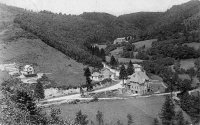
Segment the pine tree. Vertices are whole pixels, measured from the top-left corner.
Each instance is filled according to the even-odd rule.
[[[100,53],[101,57],[104,62],[106,61],[106,56],[105,58],[106,55],[104,50],[103,47],[100,51]]]
[[[124,84],[124,80],[127,79],[127,73],[124,65],[122,65],[120,69],[119,79],[122,79],[123,80],[123,84]]]
[[[165,125],[169,125],[173,123],[173,119],[175,115],[174,106],[174,105],[171,98],[169,97],[171,96],[166,96],[166,98],[165,102],[162,107],[160,117],[162,121],[162,124]]]
[[[111,56],[110,63],[111,66],[116,67],[117,66],[117,62],[114,56]]]
[[[34,94],[37,99],[44,99],[45,98],[44,89],[41,81],[38,80],[35,87],[34,92]]]
[[[127,68],[127,75],[132,75],[134,72],[134,68],[133,70],[134,66],[133,68],[133,63],[130,61]]]
[[[92,90],[93,86],[92,88],[92,82],[91,84],[92,80],[90,79],[91,73],[89,68],[88,66],[85,70],[84,75],[86,77],[86,81],[87,91],[88,91]]]
[[[85,73],[84,71],[84,76],[86,77],[90,77],[91,75],[91,73],[89,67],[88,67],[84,69]]]
[[[97,112],[96,117],[97,125],[104,125],[103,114],[102,112],[98,111]]]
[[[80,111],[76,113],[75,124],[78,125],[87,125],[88,124],[87,115],[83,114],[82,115],[81,109]]]
[[[182,111],[179,111],[176,115],[176,125],[185,125],[185,122]]]

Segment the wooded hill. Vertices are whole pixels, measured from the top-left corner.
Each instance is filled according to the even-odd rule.
[[[15,22],[19,24],[24,29],[36,35],[46,43],[51,46],[61,51],[72,58],[76,60],[85,64],[89,64],[92,66],[100,66],[101,59],[97,57],[90,54],[85,48],[84,43],[89,41],[98,43],[113,42],[114,39],[118,37],[122,37],[131,35],[132,36],[136,35],[139,38],[144,39],[160,37],[166,37],[159,40],[170,39],[176,35],[187,32],[188,34],[192,33],[197,36],[197,42],[199,39],[198,35],[199,31],[200,11],[200,1],[196,0],[192,0],[184,4],[174,6],[170,9],[165,12],[143,12],[131,14],[123,15],[118,17],[105,13],[98,13],[94,12],[90,13],[84,13],[80,15],[68,15],[60,13],[56,14],[48,11],[34,12],[26,11],[22,14],[20,14],[16,17]]]

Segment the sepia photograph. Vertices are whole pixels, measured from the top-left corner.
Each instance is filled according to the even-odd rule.
[[[200,0],[0,0],[0,125],[200,125]]]

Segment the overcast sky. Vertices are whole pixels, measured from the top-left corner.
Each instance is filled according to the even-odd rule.
[[[31,9],[36,11],[45,10],[49,10],[53,12],[60,12],[68,14],[80,14],[84,12],[105,12],[118,16],[118,15],[130,13],[142,11],[151,11],[155,12],[160,11],[165,11],[174,5],[180,4],[188,1],[190,0],[0,0],[1,3],[6,3],[6,4],[24,8]]]

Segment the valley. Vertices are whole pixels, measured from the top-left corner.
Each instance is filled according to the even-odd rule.
[[[128,123],[128,125],[168,125],[173,123],[175,125],[198,125],[200,117],[200,52],[200,1],[196,0],[192,0],[188,2],[173,6],[164,12],[138,12],[116,16],[103,12],[84,12],[79,15],[74,15],[62,13],[54,13],[48,10],[34,11],[6,5],[0,3],[0,77],[1,91],[0,95],[1,99],[1,113],[0,124],[29,124],[82,125],[122,125]]]

